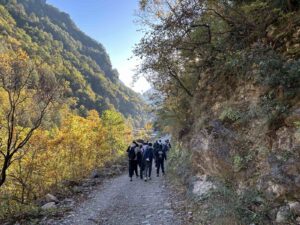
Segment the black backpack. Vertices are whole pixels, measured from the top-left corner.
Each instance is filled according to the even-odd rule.
[[[134,160],[136,156],[135,152],[134,148],[135,150],[135,147],[131,147],[128,153],[128,156],[129,160]]]

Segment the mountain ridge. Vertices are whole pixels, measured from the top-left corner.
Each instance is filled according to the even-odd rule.
[[[133,117],[135,121],[139,122],[143,121],[143,108],[145,104],[139,95],[129,88],[124,85],[119,79],[119,75],[117,70],[113,68],[108,54],[102,44],[87,35],[79,29],[68,14],[47,3],[45,0],[0,0],[0,5],[4,6],[1,15],[5,14],[4,9],[8,12],[10,17],[15,21],[15,25],[5,23],[0,26],[1,36],[15,39],[14,42],[20,42],[18,47],[24,49],[28,54],[46,62],[55,68],[55,72],[65,78],[70,83],[71,93],[69,93],[77,99],[76,109],[81,109],[82,114],[86,114],[87,110],[95,109],[100,112],[106,109],[114,108],[122,113],[126,117]],[[16,48],[13,44],[6,40],[6,48]]]

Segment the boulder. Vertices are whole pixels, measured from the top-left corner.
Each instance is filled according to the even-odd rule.
[[[237,136],[233,131],[227,128],[223,125],[221,121],[216,120],[211,122],[208,128],[201,130],[193,135],[190,142],[188,147],[193,153],[193,164],[197,167],[199,167],[199,170],[208,175],[213,176],[222,177],[230,180],[234,179],[234,170],[232,162],[233,161],[232,157],[233,153],[239,149],[239,145],[238,141]]]
[[[291,214],[291,212],[289,206],[283,206],[281,207],[280,207],[277,213],[276,218],[276,223],[284,223],[288,222],[289,218]]]
[[[55,202],[49,202],[47,203],[41,207],[43,210],[46,210],[58,208],[57,207]]]
[[[274,153],[272,153],[268,156],[266,165],[269,167],[265,170],[266,172],[260,179],[257,186],[259,190],[264,192],[268,200],[272,201],[276,201],[282,203],[287,199],[287,195],[291,199],[298,199],[300,196],[299,190],[300,184],[300,175],[299,177],[300,169],[300,159],[296,157],[293,157],[287,160],[282,159],[281,156]]]
[[[191,191],[193,195],[201,199],[205,198],[209,192],[215,189],[216,187],[216,185],[211,181],[209,181],[209,179],[207,175],[198,175],[192,180],[194,180],[191,184]]]
[[[292,213],[295,215],[300,216],[300,202],[289,202],[288,204]]]
[[[49,202],[53,202],[57,203],[60,201],[57,199],[58,198],[53,195],[48,193],[45,197],[45,201],[48,203]]]

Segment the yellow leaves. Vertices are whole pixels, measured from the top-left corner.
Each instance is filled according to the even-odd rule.
[[[137,139],[150,140],[151,138],[152,133],[153,135],[153,124],[151,123],[146,123],[144,127],[144,128],[141,129],[137,131],[136,135],[135,135]]]
[[[18,65],[18,67],[23,67],[25,70],[27,66],[28,68],[29,61],[29,57],[26,52],[20,49],[15,52],[11,51],[3,52],[5,53],[0,53],[0,74],[6,75],[11,74],[14,69],[15,69],[17,63]]]
[[[70,110],[64,108],[60,112],[64,114],[60,127],[56,127],[50,130],[39,129],[35,132],[28,145],[18,156],[20,158],[19,163],[13,164],[9,171],[9,174],[26,180],[26,187],[31,187],[25,190],[30,198],[34,196],[41,196],[48,192],[50,188],[54,188],[60,185],[63,181],[74,180],[79,180],[90,174],[93,169],[102,167],[107,163],[124,156],[126,148],[131,140],[132,127],[126,126],[124,118],[120,113],[113,111],[106,111],[100,118],[98,112],[94,110],[88,112],[88,116],[85,118],[71,113]],[[18,197],[22,191],[21,186],[15,184],[12,180],[8,180],[5,189],[0,189],[0,195],[5,191],[12,193]],[[19,127],[16,129],[20,130],[23,128]],[[2,94],[0,90],[0,100]]]
[[[29,60],[29,58],[28,54],[24,51],[20,49],[17,51],[16,57],[20,60],[25,61]]]
[[[19,48],[21,46],[21,42],[18,40],[10,36],[7,38],[7,43],[11,45],[11,46],[15,48]]]

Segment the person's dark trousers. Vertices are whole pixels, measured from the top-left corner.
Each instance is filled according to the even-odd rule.
[[[139,163],[140,171],[140,178],[143,179],[143,177],[144,165],[141,163]]]
[[[129,176],[131,179],[134,173],[135,168],[135,164],[134,160],[129,160]]]
[[[132,175],[135,173],[138,178],[138,165],[137,160],[132,160],[133,162],[133,174]]]
[[[152,162],[148,161],[145,162],[144,175],[146,177],[151,177],[151,172]]]
[[[150,161],[149,164],[149,179],[151,177],[152,169],[152,161]]]
[[[159,175],[159,171],[161,167],[161,169],[163,174],[165,173],[164,168],[164,159],[158,159],[157,162],[157,175]]]

